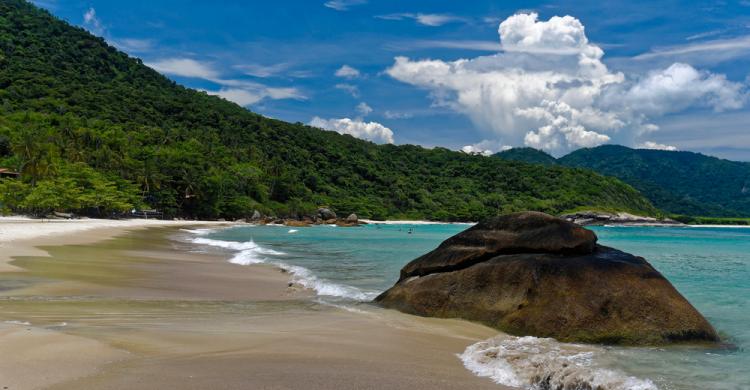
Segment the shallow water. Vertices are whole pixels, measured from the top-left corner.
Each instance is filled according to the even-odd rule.
[[[692,347],[646,348],[592,347],[558,343],[551,339],[517,338],[503,335],[469,347],[461,357],[467,367],[479,375],[491,377],[500,383],[540,389],[538,382],[548,381],[566,389],[595,387],[605,389],[750,389],[750,309],[750,229],[734,228],[658,227],[595,227],[601,243],[645,257],[675,285],[709,320],[727,341],[735,345],[737,349],[723,350]],[[397,281],[400,268],[409,261],[434,248],[444,239],[467,228],[460,224],[432,225],[369,225],[357,228],[323,226],[295,229],[278,226],[245,226],[213,231],[205,230],[184,232],[197,243],[211,245],[231,253],[231,261],[239,265],[264,262],[277,264],[289,270],[300,283],[317,291],[321,298],[334,303],[342,303],[369,300]]]

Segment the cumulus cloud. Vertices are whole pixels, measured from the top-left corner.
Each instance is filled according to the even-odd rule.
[[[679,150],[674,146],[658,143],[651,141],[647,141],[640,144],[636,145],[637,148],[642,149],[652,149],[657,150],[674,151]]]
[[[359,70],[348,65],[343,65],[335,72],[335,76],[344,78],[348,79],[352,79],[360,77],[361,74]]]
[[[378,143],[394,143],[392,130],[376,122],[365,122],[360,119],[341,118],[339,119],[325,119],[315,116],[309,123],[310,126],[335,131],[341,134],[348,134],[358,138],[367,140]]]
[[[504,144],[533,146],[558,154],[580,147],[590,147],[609,142],[632,144],[644,134],[659,129],[651,121],[660,116],[693,107],[706,107],[718,111],[736,109],[744,105],[746,98],[746,85],[727,80],[725,76],[698,70],[689,65],[679,63],[641,75],[610,71],[602,60],[605,51],[588,40],[581,22],[572,16],[554,17],[542,22],[535,13],[513,15],[501,22],[498,29],[502,51],[494,55],[448,61],[433,59],[415,60],[398,56],[386,73],[395,79],[428,90],[434,105],[448,108],[467,115],[477,127],[491,134]]]
[[[414,13],[394,13],[396,14],[378,15],[376,18],[387,20],[400,20],[411,19],[422,25],[434,27],[441,26],[445,24],[464,21],[464,19],[453,15],[445,14],[436,14]]]

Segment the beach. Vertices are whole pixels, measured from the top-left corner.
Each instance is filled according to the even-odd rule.
[[[12,389],[231,388],[286,389],[372,388],[413,389],[503,388],[490,380],[473,375],[456,355],[473,343],[496,335],[498,331],[465,321],[415,317],[365,304],[340,306],[319,300],[312,291],[290,281],[291,274],[269,264],[241,266],[229,262],[227,253],[200,250],[195,244],[173,239],[184,230],[211,225],[176,221],[95,221],[47,222],[23,220],[2,220],[0,226],[0,386]]]

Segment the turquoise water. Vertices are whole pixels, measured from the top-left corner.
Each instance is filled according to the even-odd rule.
[[[735,349],[710,349],[691,347],[649,348],[600,348],[566,357],[580,362],[580,370],[588,370],[583,375],[607,377],[589,381],[607,383],[603,388],[716,389],[750,389],[750,249],[750,229],[735,228],[657,227],[595,227],[600,243],[645,257],[675,285],[709,320],[727,341],[735,345]],[[209,232],[199,232],[196,242],[224,248],[232,253],[231,261],[238,264],[275,263],[290,269],[299,282],[318,291],[322,298],[342,302],[369,300],[390,286],[397,280],[400,268],[409,261],[434,248],[444,239],[465,229],[468,225],[452,224],[419,225],[369,225],[357,228],[340,228],[329,226],[294,228],[274,226],[244,226]],[[507,363],[480,359],[476,355],[467,368],[506,384],[523,383],[521,372],[526,366],[509,367]],[[528,357],[536,359],[543,355],[546,360],[532,364],[534,370],[555,369],[554,359],[560,359],[568,347],[559,343],[552,345],[543,339],[534,339]],[[509,341],[505,338],[495,348],[524,352],[529,346],[529,339],[515,339]],[[611,371],[641,380],[610,380]],[[505,379],[514,369],[516,382]]]

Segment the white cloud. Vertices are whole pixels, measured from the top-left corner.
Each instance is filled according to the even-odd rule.
[[[150,62],[146,65],[159,72],[170,75],[203,79],[222,86],[217,90],[203,89],[206,93],[219,96],[243,106],[254,104],[265,99],[271,99],[275,100],[288,99],[305,100],[306,96],[297,89],[292,87],[272,87],[252,81],[227,78],[223,78],[220,73],[209,64],[186,58],[170,58]]]
[[[500,42],[494,41],[464,40],[414,40],[410,41],[392,42],[385,45],[386,49],[393,50],[404,50],[427,49],[435,48],[444,49],[450,49],[469,50],[497,52],[501,50]]]
[[[336,70],[335,75],[335,76],[344,78],[348,79],[352,79],[360,77],[361,75],[360,71],[348,65],[343,65],[338,69]]]
[[[209,80],[218,78],[218,72],[213,69],[210,65],[188,58],[168,58],[146,63],[146,65],[161,73],[176,76],[195,78],[209,79]]]
[[[341,134],[347,134],[363,139],[378,143],[394,143],[392,130],[376,122],[367,122],[357,119],[344,118],[336,119],[325,119],[315,116],[309,123],[310,126],[335,131]]]
[[[409,112],[404,112],[387,110],[384,112],[384,116],[389,119],[407,119],[411,118],[415,115],[414,114]]]
[[[286,63],[280,63],[278,64],[268,65],[252,64],[248,64],[236,65],[235,68],[239,70],[248,75],[261,78],[265,78],[269,77],[274,76],[289,69],[290,64]]]
[[[488,156],[492,155],[500,151],[509,150],[511,146],[503,144],[497,141],[485,140],[480,142],[472,145],[466,145],[461,148],[461,151],[467,154],[472,154]]]
[[[725,76],[699,71],[687,64],[675,63],[665,69],[651,72],[635,84],[623,95],[609,97],[611,105],[620,105],[624,99],[629,109],[646,115],[657,116],[672,112],[680,111],[692,106],[696,105],[709,107],[716,111],[721,111],[741,108],[744,104],[745,98],[743,91],[743,85],[728,81]]]
[[[750,54],[750,36],[746,36],[724,39],[711,40],[658,48],[652,50],[634,57],[637,60],[648,60],[663,57],[685,60],[689,58],[697,58],[700,56],[712,55],[724,60],[730,59]]]
[[[356,107],[357,112],[363,117],[369,115],[373,110],[368,104],[364,102],[360,102]]]
[[[92,7],[85,12],[83,16],[84,20],[84,25],[86,25],[91,32],[97,35],[104,35],[105,30],[99,18],[97,17],[95,9]]]
[[[635,148],[644,149],[664,150],[667,151],[674,151],[679,150],[674,146],[658,143],[651,141],[646,141],[642,143],[635,146],[637,147]]]
[[[331,0],[324,3],[324,6],[338,11],[347,11],[350,7],[358,5],[366,4],[368,0]]]
[[[149,39],[124,38],[111,41],[112,45],[123,51],[130,53],[141,53],[151,51],[154,45],[153,41]]]
[[[387,20],[401,20],[410,19],[415,21],[420,24],[427,26],[436,27],[449,23],[466,21],[463,18],[447,14],[436,14],[414,13],[394,13],[396,14],[378,15],[376,18]]]
[[[218,91],[205,91],[209,94],[219,96],[225,99],[236,103],[242,106],[245,106],[257,103],[258,102],[263,99],[263,95],[246,90],[234,88],[223,88]]]
[[[501,22],[498,31],[503,51],[494,55],[448,61],[430,59],[420,60],[398,57],[386,73],[397,80],[428,90],[434,105],[448,108],[467,115],[478,128],[489,133],[506,144],[524,144],[560,154],[579,147],[589,147],[613,141],[630,145],[643,134],[659,129],[651,121],[656,117],[693,107],[708,107],[717,111],[741,108],[745,101],[746,86],[728,80],[723,76],[697,70],[686,64],[677,64],[642,75],[627,75],[609,70],[602,60],[604,50],[588,41],[581,21],[569,16],[552,18],[547,21],[539,21],[536,13],[514,15]]]
[[[236,65],[233,67],[247,75],[260,78],[278,77],[299,78],[306,78],[312,75],[311,71],[300,70],[292,70],[293,64],[286,62],[268,65],[254,64],[246,64]]]
[[[344,83],[340,83],[335,85],[335,88],[338,89],[343,90],[349,93],[352,97],[357,98],[360,96],[359,90],[357,86],[349,84]]]

